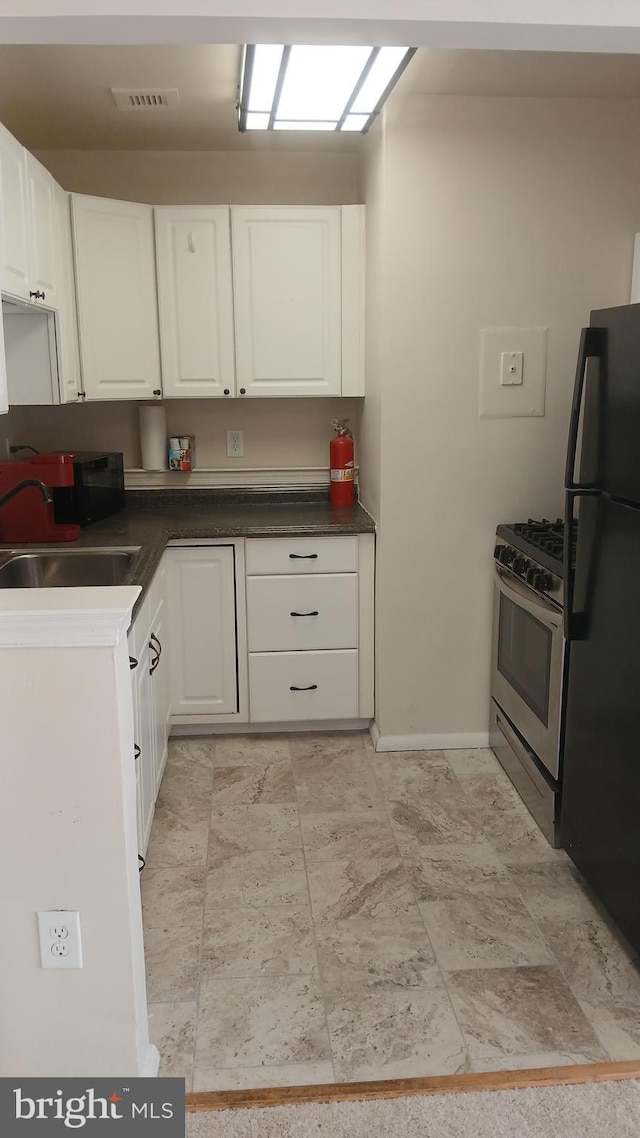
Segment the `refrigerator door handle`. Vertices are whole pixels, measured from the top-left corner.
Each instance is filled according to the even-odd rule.
[[[599,491],[587,489],[566,490],[565,499],[563,566],[564,633],[564,637],[567,642],[584,638],[586,629],[586,615],[584,611],[578,612],[574,610],[575,581],[575,566],[572,556],[572,545],[571,536],[574,517],[574,504],[576,500],[585,497],[599,497]]]
[[[567,490],[589,489],[593,490],[597,488],[594,483],[582,483],[574,481],[579,427],[588,358],[604,358],[606,343],[606,328],[587,327],[582,329],[579,348],[570,419],[565,475],[565,486]]]

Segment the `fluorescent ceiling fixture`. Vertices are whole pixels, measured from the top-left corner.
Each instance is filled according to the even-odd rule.
[[[244,54],[239,113],[239,129],[358,131],[366,132],[415,51],[406,47],[247,45]]]

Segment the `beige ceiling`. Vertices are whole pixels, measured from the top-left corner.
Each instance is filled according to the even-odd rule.
[[[0,45],[0,119],[29,149],[70,149],[219,150],[254,149],[356,150],[362,142],[361,136],[311,133],[238,133],[235,106],[241,48],[233,45],[101,46],[89,45]],[[402,77],[400,91],[427,94],[594,96],[640,97],[640,57],[632,55],[589,55],[554,53],[420,50]],[[110,92],[111,87],[178,87],[181,105],[176,109],[117,110]]]

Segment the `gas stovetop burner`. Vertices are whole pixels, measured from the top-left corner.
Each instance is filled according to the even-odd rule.
[[[499,527],[499,533],[525,552],[541,554],[538,560],[557,573],[561,573],[564,549],[564,523],[561,518],[554,521],[529,519],[526,523],[516,523]],[[572,552],[574,552],[577,540],[577,521],[574,520],[571,533]]]

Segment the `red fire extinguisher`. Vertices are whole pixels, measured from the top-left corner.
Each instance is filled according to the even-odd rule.
[[[330,444],[330,504],[335,507],[345,507],[352,506],[355,500],[354,483],[354,443],[348,423],[348,419],[340,421],[332,419],[332,425],[336,433]]]

